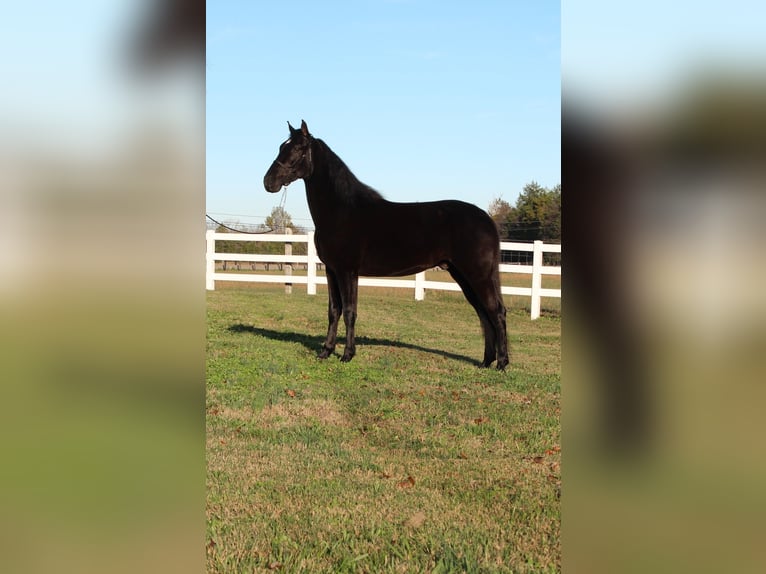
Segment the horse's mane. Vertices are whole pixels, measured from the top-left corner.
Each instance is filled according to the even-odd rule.
[[[320,146],[327,161],[327,166],[330,178],[334,185],[336,192],[347,199],[355,202],[362,201],[371,201],[376,202],[384,199],[382,195],[376,190],[360,181],[351,171],[341,159],[331,150],[327,144],[320,139],[315,138],[314,141]]]

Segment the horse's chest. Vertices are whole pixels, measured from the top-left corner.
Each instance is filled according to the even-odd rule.
[[[323,234],[318,228],[315,232],[315,244],[318,256],[326,264],[332,265],[337,257],[339,251],[338,247],[336,247],[332,237],[324,233]]]
[[[319,258],[327,265],[333,268],[353,268],[358,262],[360,250],[360,242],[346,237],[341,233],[329,233],[323,232],[318,229],[315,232],[315,244]]]

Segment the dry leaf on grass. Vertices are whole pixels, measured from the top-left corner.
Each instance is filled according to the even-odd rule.
[[[399,482],[397,484],[398,487],[403,489],[408,488],[412,488],[415,484],[415,480],[411,475],[406,478],[406,479]]]
[[[209,539],[209,541],[207,545],[206,544],[206,549],[208,554],[212,554],[215,553],[216,548],[217,544],[216,543],[213,539]]]

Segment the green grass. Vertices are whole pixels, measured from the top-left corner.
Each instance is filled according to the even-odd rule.
[[[428,292],[425,301],[415,302],[408,290],[361,288],[357,326],[357,356],[346,365],[335,356],[323,362],[315,358],[326,330],[326,293],[312,297],[298,291],[286,296],[282,286],[237,285],[223,288],[220,284],[208,295],[207,432],[207,563],[209,572],[555,572],[560,571],[560,316],[557,308],[530,322],[527,305],[509,303],[508,323],[512,362],[506,373],[476,368],[484,350],[477,317],[459,293]]]
[[[501,286],[523,287],[527,288],[531,287],[532,279],[531,274],[509,273],[500,273]],[[216,269],[217,273],[264,275],[284,275],[284,271],[274,268],[268,271],[262,269],[252,270],[243,263],[242,270],[230,269],[225,272],[221,269]],[[426,281],[432,281],[454,283],[448,272],[436,268],[426,271]],[[525,296],[506,296],[506,304],[512,308],[525,307],[529,312],[530,304],[530,298]],[[541,279],[541,287],[545,289],[561,289],[561,276],[551,275],[543,275]],[[557,314],[561,313],[561,299],[544,297],[543,302],[543,311],[549,311]],[[409,297],[414,299],[414,288],[412,289],[397,289],[399,296]],[[241,283],[235,282],[215,281],[218,287],[243,285]],[[306,294],[306,285],[295,284],[292,291]],[[304,269],[294,269],[293,275],[299,277],[305,277],[308,272]],[[326,286],[318,285],[317,292],[326,296]],[[426,298],[440,291],[426,289]],[[414,274],[397,278],[398,279],[414,280]],[[317,276],[324,277],[324,270],[317,270]],[[385,292],[387,289],[379,289],[378,292]]]

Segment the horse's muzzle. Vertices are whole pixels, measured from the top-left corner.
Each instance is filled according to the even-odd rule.
[[[277,179],[271,172],[271,170],[265,175],[263,181],[264,187],[268,192],[272,193],[276,193],[281,189],[282,185]]]

